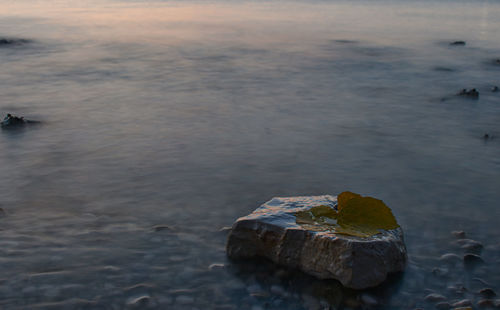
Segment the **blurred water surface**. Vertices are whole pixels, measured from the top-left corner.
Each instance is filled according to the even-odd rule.
[[[289,281],[272,274],[272,268],[255,271],[252,266],[227,262],[224,251],[225,234],[218,231],[274,196],[333,194],[348,190],[383,199],[392,209],[404,229],[410,256],[410,268],[394,285],[372,293],[386,310],[422,306],[426,288],[438,290],[459,280],[473,286],[472,277],[499,284],[500,244],[498,227],[500,192],[500,94],[489,91],[493,85],[500,85],[500,31],[500,3],[493,1],[242,1],[44,1],[24,0],[0,2],[0,37],[31,40],[20,44],[0,44],[0,113],[11,113],[42,121],[42,125],[0,132],[0,206],[6,213],[0,220],[0,307],[4,308],[101,308],[120,309],[127,306],[199,309],[302,309],[328,305],[339,308],[361,307],[357,293],[340,289],[334,282],[317,284],[330,289],[322,293],[306,291],[310,278]],[[450,231],[461,229],[485,245],[486,266],[470,275],[460,268],[437,280],[432,273],[438,256],[452,250]],[[455,97],[458,90],[476,87],[480,92],[479,101]],[[466,40],[466,46],[449,46],[455,40]],[[265,293],[255,295],[256,287]],[[284,293],[272,288],[285,287]]]

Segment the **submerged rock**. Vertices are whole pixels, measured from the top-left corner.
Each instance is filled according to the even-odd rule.
[[[13,46],[26,44],[31,42],[30,40],[18,38],[0,38],[0,47]]]
[[[2,129],[16,128],[23,127],[26,125],[31,124],[35,124],[39,123],[38,121],[28,120],[27,121],[24,117],[20,117],[9,114],[7,114],[4,119],[0,122],[0,125]]]
[[[465,97],[475,99],[479,98],[479,92],[474,88],[470,90],[464,89],[462,89],[457,95]]]
[[[464,41],[453,41],[455,42],[451,42],[450,45],[453,46],[465,46],[466,44],[466,42]]]
[[[337,206],[337,197],[328,195],[280,198],[274,198],[261,206],[249,215],[239,218],[233,226],[227,242],[227,255],[232,259],[258,257],[265,257],[279,264],[298,269],[322,279],[336,279],[348,288],[361,289],[375,286],[383,282],[389,273],[401,271],[405,268],[407,257],[402,230],[397,224],[388,207],[377,209],[376,205],[383,202],[373,198],[354,195],[347,197],[343,195],[344,203],[341,198]],[[377,221],[380,216],[383,229],[374,226],[373,220]],[[367,208],[357,208],[357,202],[369,203]]]

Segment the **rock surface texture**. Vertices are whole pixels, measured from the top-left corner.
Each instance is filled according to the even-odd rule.
[[[401,271],[405,268],[407,256],[402,229],[382,230],[378,234],[368,237],[359,237],[336,233],[331,230],[310,230],[297,223],[295,214],[321,205],[335,208],[337,204],[337,197],[329,195],[314,196],[275,198],[267,202],[248,215],[240,218],[235,222],[228,237],[227,246],[227,255],[234,259],[256,257],[265,257],[276,263],[301,270],[316,277],[324,279],[335,279],[341,282],[344,286],[355,289],[362,289],[376,286],[383,282],[389,273]]]

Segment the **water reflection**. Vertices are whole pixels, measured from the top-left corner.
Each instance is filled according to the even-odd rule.
[[[341,307],[366,307],[359,296],[301,275],[277,283],[292,294],[281,299],[252,296],[247,289],[256,283],[271,290],[276,279],[267,267],[231,265],[224,256],[225,235],[218,230],[275,196],[334,194],[348,190],[382,198],[391,208],[405,231],[411,262],[406,274],[392,286],[368,293],[389,308],[399,309],[403,299],[424,307],[425,289],[443,291],[456,280],[476,290],[476,278],[496,284],[499,275],[490,269],[498,260],[497,204],[499,197],[499,139],[483,140],[484,132],[499,137],[497,94],[488,90],[498,82],[498,27],[499,5],[483,2],[489,13],[475,10],[475,3],[462,1],[451,10],[447,1],[422,4],[392,1],[311,3],[224,3],[58,2],[23,1],[4,3],[0,15],[1,37],[30,39],[31,43],[1,50],[0,113],[12,113],[43,121],[43,126],[14,132],[0,131],[0,198],[6,216],[0,218],[1,306],[5,308],[47,307],[117,307],[234,308],[246,301],[249,306],[283,309],[286,305],[303,309],[302,293],[312,303],[326,301]],[[449,231],[462,229],[485,244],[486,266],[473,270],[470,283],[460,278],[461,268],[444,280],[431,273],[441,255],[450,252],[461,254],[461,249],[450,245]],[[477,88],[481,94],[479,101],[439,100],[464,88]],[[315,298],[307,283],[329,289]],[[460,50],[447,45],[452,40],[468,41]],[[230,267],[217,271],[208,268],[215,263]],[[248,270],[263,274],[254,279]],[[158,224],[172,229],[156,231]]]

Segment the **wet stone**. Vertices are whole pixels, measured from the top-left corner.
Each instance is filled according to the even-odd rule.
[[[463,231],[451,231],[452,235],[458,239],[465,239],[466,237],[466,233]]]
[[[479,242],[474,240],[468,239],[460,239],[462,240],[458,240],[457,243],[460,244],[462,249],[467,253],[477,254],[481,254],[482,248],[483,250],[483,245]]]
[[[436,309],[441,310],[447,310],[451,308],[450,304],[447,302],[440,302],[435,305],[435,307]]]
[[[494,305],[494,304],[493,300],[489,299],[482,299],[477,302],[477,306],[482,308],[493,307]]]
[[[463,260],[464,258],[464,263],[469,266],[472,266],[484,263],[483,259],[479,256],[479,255],[467,253],[469,254],[465,254]]]
[[[462,258],[456,254],[451,253],[447,253],[442,255],[439,260],[442,262],[446,263],[451,264],[462,262]]]
[[[471,300],[467,299],[462,299],[464,300],[461,300],[452,304],[451,306],[455,308],[458,307],[467,307],[472,305],[472,304]]]
[[[488,288],[483,288],[485,289],[481,289],[479,292],[480,295],[486,298],[492,298],[496,296],[497,294],[492,290],[494,289]]]
[[[479,92],[474,88],[469,90],[465,89],[463,89],[456,95],[460,96],[473,99],[478,99],[479,97]]]
[[[228,238],[226,249],[229,257],[233,259],[241,259],[257,257],[265,257],[278,264],[299,269],[320,279],[337,279],[346,287],[357,289],[362,289],[379,285],[386,279],[388,274],[401,271],[405,268],[407,257],[402,228],[398,227],[390,230],[380,230],[377,234],[366,237],[361,237],[338,233],[318,226],[318,231],[307,228],[297,223],[296,212],[305,213],[313,208],[320,206],[327,208],[334,208],[338,198],[328,195],[313,196],[274,198],[261,206],[250,215],[240,218],[236,221]]]
[[[221,270],[225,269],[225,265],[221,263],[214,263],[212,264],[207,268],[211,271]]]
[[[447,298],[444,296],[436,293],[432,293],[426,296],[425,296],[424,300],[428,302],[438,302],[445,301]]]

